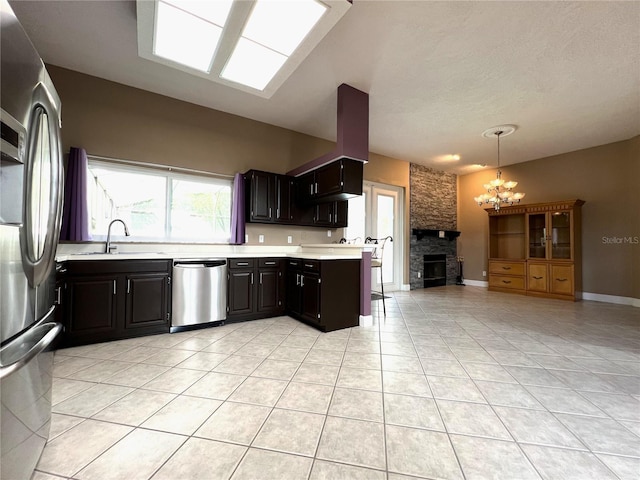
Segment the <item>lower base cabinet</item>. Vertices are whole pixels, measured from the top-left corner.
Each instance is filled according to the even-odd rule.
[[[167,260],[103,260],[98,261],[67,261],[58,272],[57,284],[60,289],[60,306],[64,331],[61,346],[71,346],[169,332],[170,328],[170,303],[171,262]]]
[[[296,318],[306,322],[325,332],[352,327],[359,325],[360,300],[360,260],[323,260],[289,259],[287,266],[287,313]]]
[[[285,292],[284,259],[276,258],[230,258],[228,264],[228,290],[227,321],[239,321],[270,317],[283,314],[285,309]]]

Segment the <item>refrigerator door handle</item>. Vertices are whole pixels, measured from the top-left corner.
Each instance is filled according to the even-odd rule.
[[[62,160],[60,140],[60,119],[54,101],[43,83],[39,83],[34,89],[32,99],[32,113],[28,131],[26,186],[24,207],[26,216],[24,225],[21,229],[20,237],[23,254],[22,261],[24,270],[31,286],[36,287],[45,281],[54,263],[56,250],[59,238],[62,215],[62,199],[63,191]],[[46,220],[46,229],[43,231],[34,224],[39,220],[33,217],[33,211],[36,193],[33,188],[39,189],[39,185],[34,185],[36,172],[33,172],[34,156],[38,154],[36,150],[40,135],[46,131],[48,139],[49,161],[51,187],[48,198],[40,200],[49,206],[48,214]],[[46,117],[46,127],[40,129],[40,123]]]
[[[53,315],[55,307],[52,307],[42,320],[7,344],[0,349],[0,379],[4,378],[22,368],[30,361],[40,353],[48,348],[63,328],[61,324],[48,321]]]

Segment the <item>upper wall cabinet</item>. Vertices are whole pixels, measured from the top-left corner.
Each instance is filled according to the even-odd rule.
[[[293,177],[255,170],[250,170],[245,174],[246,190],[246,218],[248,222],[261,223],[294,223],[294,181]]]
[[[317,203],[338,200],[346,200],[354,196],[362,195],[363,171],[363,163],[360,161],[343,158],[303,175],[297,179],[298,185],[298,194],[301,201],[307,203]]]
[[[245,184],[246,223],[266,223],[290,225],[338,228],[347,227],[347,201],[330,200],[334,196],[325,194],[321,199],[319,194],[313,202],[309,201],[310,195],[305,201],[300,197],[301,188],[309,192],[317,190],[325,192],[330,191],[336,192],[344,185],[351,185],[352,180],[339,180],[345,177],[344,171],[352,171],[353,164],[346,167],[332,164],[318,170],[319,174],[317,183],[315,171],[299,178],[256,170],[250,170],[244,174]],[[359,183],[360,195],[362,188],[362,162],[354,162],[360,164],[360,179]],[[331,179],[332,175],[339,179]],[[310,179],[310,183],[304,183]]]

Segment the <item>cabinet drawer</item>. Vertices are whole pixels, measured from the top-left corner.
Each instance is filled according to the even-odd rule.
[[[254,267],[255,259],[251,258],[230,258],[229,261],[229,269],[245,269]]]
[[[303,260],[301,259],[296,258],[292,259],[288,259],[287,261],[287,264],[288,268],[296,269],[297,268],[301,268]]]
[[[528,289],[533,291],[544,292],[548,291],[548,272],[546,264],[541,264],[530,263],[528,266],[528,276],[527,274]]]
[[[319,272],[320,270],[320,261],[316,260],[302,260],[302,264],[304,272]]]
[[[525,290],[525,281],[524,277],[514,277],[503,275],[491,275],[489,279],[489,285],[493,287],[505,288],[517,290]]]
[[[574,276],[573,269],[573,265],[551,265],[550,289],[552,293],[568,295],[574,295],[574,286],[573,282]]]
[[[525,263],[509,262],[495,262],[491,261],[493,262],[489,262],[489,272],[493,274],[506,275],[525,275]]]
[[[258,261],[258,266],[262,268],[279,268],[281,265],[282,260],[278,258],[259,258]]]

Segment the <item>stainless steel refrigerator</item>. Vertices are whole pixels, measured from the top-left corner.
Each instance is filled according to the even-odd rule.
[[[60,135],[60,101],[42,61],[15,16],[6,0],[0,0],[1,17],[0,34],[0,111],[1,129],[0,195],[0,419],[0,478],[7,480],[30,479],[50,433],[53,354],[50,346],[63,327],[54,320],[55,256],[60,229],[62,200],[62,175]]]

